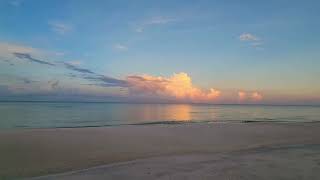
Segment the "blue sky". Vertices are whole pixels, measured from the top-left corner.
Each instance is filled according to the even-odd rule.
[[[18,99],[22,97],[31,99],[43,97],[50,99],[59,97],[88,98],[102,97],[106,101],[115,99],[139,101],[158,101],[162,100],[222,103],[261,103],[320,104],[320,50],[320,21],[318,21],[320,5],[318,1],[292,1],[287,0],[269,1],[155,1],[101,1],[67,0],[61,1],[11,0],[2,0],[0,5],[0,92],[2,99],[14,98]],[[220,93],[216,97],[210,96],[210,88]],[[180,83],[189,84],[183,90]],[[180,78],[173,86],[172,80]],[[255,93],[259,95],[258,99],[253,98]],[[179,94],[171,88],[179,89]],[[49,62],[52,66],[41,62]],[[245,97],[239,97],[243,92]],[[187,75],[187,81],[183,74]]]

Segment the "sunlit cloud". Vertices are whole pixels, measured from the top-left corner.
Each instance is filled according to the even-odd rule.
[[[0,43],[0,57],[9,57],[7,58],[0,58],[4,61],[15,62],[30,62],[34,64],[40,65],[44,68],[57,68],[57,71],[67,70],[66,74],[53,80],[46,81],[41,78],[29,77],[24,77],[19,79],[18,83],[9,83],[8,90],[11,92],[21,94],[58,94],[71,95],[84,93],[85,94],[90,94],[94,96],[105,95],[111,93],[114,98],[119,96],[130,99],[146,101],[150,100],[156,102],[163,100],[168,100],[171,102],[184,102],[207,103],[259,103],[264,99],[262,94],[257,91],[237,91],[223,90],[223,92],[214,88],[203,89],[195,86],[192,82],[192,78],[188,74],[183,72],[175,74],[170,77],[147,75],[129,75],[124,78],[116,78],[101,74],[91,69],[81,67],[81,61],[52,61],[46,60],[47,55],[43,51],[31,47],[4,43]],[[70,78],[63,79],[63,76]]]
[[[222,93],[218,90],[211,88],[208,90],[204,90],[196,87],[192,84],[192,80],[188,74],[181,72],[174,75],[168,78],[159,76],[159,77],[152,76],[148,75],[136,76],[128,76],[127,81],[129,85],[129,92],[136,94],[143,94],[147,95],[149,94],[166,97],[170,97],[174,98],[178,100],[188,100],[194,102],[212,102],[216,100]]]
[[[247,93],[242,91],[239,91],[238,94],[238,98],[241,102],[242,101],[246,100],[247,96]]]
[[[263,99],[263,95],[260,93],[255,91],[253,92],[249,92],[239,91],[238,94],[238,100],[243,103],[248,102],[254,102],[261,101]]]
[[[259,101],[263,99],[263,97],[260,93],[256,92],[253,92],[251,95],[252,100],[257,101]]]

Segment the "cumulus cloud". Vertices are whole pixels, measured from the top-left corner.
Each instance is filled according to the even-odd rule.
[[[174,75],[168,78],[164,77],[157,77],[148,75],[136,76],[129,76],[126,78],[129,86],[129,92],[135,94],[143,94],[147,95],[149,94],[154,95],[174,98],[178,100],[189,100],[193,102],[212,102],[218,98],[221,94],[221,92],[212,88],[208,90],[204,90],[196,87],[192,84],[192,80],[188,74],[181,72]]]
[[[240,35],[239,38],[241,41],[259,41],[260,39],[256,36],[252,34],[248,33],[244,33]]]
[[[73,30],[73,27],[69,24],[64,23],[57,21],[52,21],[48,22],[49,27],[50,25],[51,30],[61,35],[63,35]]]

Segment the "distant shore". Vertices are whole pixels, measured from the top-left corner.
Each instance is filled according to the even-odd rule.
[[[122,126],[94,128],[33,129],[16,129],[0,131],[0,178],[14,178],[44,176],[38,179],[90,179],[90,177],[106,179],[126,179],[131,176],[135,179],[167,179],[172,178],[177,179],[185,177],[204,178],[216,177],[222,179],[230,179],[247,175],[246,170],[253,168],[254,172],[259,175],[270,176],[266,171],[273,167],[284,168],[282,173],[288,173],[291,167],[296,170],[288,174],[294,177],[294,173],[300,173],[312,178],[320,176],[319,161],[320,123],[261,123],[229,123],[197,124],[168,124],[141,126]],[[57,176],[45,176],[51,174],[68,172],[75,171],[74,173],[68,173]],[[249,169],[238,170],[242,162]],[[76,171],[97,166],[101,167],[78,172]],[[265,163],[260,162],[269,162],[271,166],[264,167]],[[246,178],[254,177],[254,173],[250,176]]]

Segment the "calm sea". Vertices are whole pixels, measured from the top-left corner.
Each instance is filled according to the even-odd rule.
[[[45,128],[68,127],[90,127],[107,126],[130,125],[163,124],[188,123],[203,123],[226,122],[254,122],[258,121],[283,122],[314,122],[320,120],[320,106],[276,106],[254,105],[199,105],[177,104],[136,104],[114,103],[47,103],[43,102],[39,103],[35,102],[2,102],[0,105],[0,128]]]

